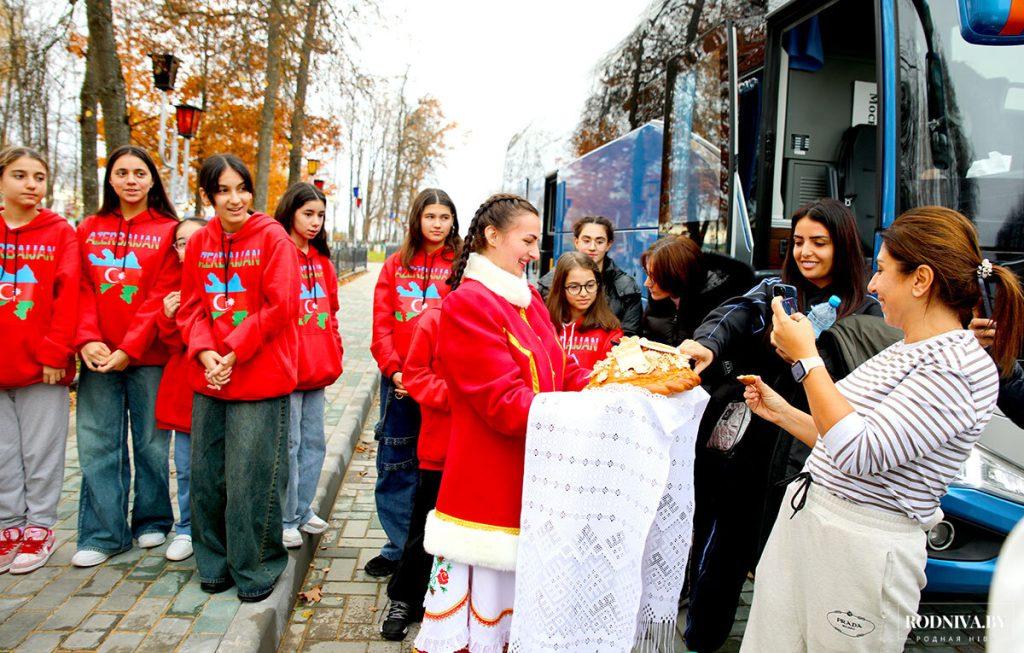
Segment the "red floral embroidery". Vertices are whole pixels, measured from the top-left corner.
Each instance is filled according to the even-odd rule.
[[[448,572],[444,569],[440,569],[437,575],[437,579],[440,585],[446,585],[449,581],[449,577]]]

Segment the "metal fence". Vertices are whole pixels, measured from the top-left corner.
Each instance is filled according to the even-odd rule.
[[[334,245],[332,248],[332,262],[339,277],[343,276],[348,273],[367,269],[368,248],[364,246],[340,245]]]

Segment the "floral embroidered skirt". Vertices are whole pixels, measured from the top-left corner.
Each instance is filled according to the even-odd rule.
[[[437,556],[434,560],[424,604],[425,611],[421,628],[415,642],[415,650],[421,653],[453,653],[464,650],[474,653],[502,653],[507,647],[511,627],[515,590],[515,572],[497,570],[480,566],[470,566]]]

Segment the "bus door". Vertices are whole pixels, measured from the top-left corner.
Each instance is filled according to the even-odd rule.
[[[540,277],[554,267],[555,245],[557,228],[561,221],[561,205],[559,187],[565,184],[559,185],[557,172],[549,174],[545,179],[544,184],[543,206],[541,210],[543,215],[543,226],[540,251]]]
[[[684,52],[670,60],[668,69],[659,229],[664,233],[688,234],[708,253],[735,258],[749,265],[753,257],[753,237],[747,215],[753,215],[757,172],[762,86],[761,71],[765,33],[763,18],[725,21],[697,38]]]
[[[780,268],[789,248],[788,237],[792,215],[802,204],[828,197],[844,201],[856,215],[865,257],[872,257],[876,232],[880,225],[882,135],[881,130],[882,95],[878,3],[867,4],[862,0],[796,0],[769,14],[765,71],[763,166],[758,192],[759,207],[756,222],[759,233],[768,235],[758,239],[755,259],[760,267]]]

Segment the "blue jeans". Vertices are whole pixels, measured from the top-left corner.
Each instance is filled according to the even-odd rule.
[[[154,412],[156,395],[163,369],[157,366],[130,367],[120,372],[97,373],[83,366],[79,381],[76,412],[79,461],[82,473],[78,526],[78,549],[99,551],[110,556],[132,548],[132,539],[148,533],[168,533],[174,521],[169,494],[169,432],[156,428]],[[134,495],[130,529],[128,522],[129,493],[132,482],[132,470],[127,447],[130,426],[134,469]]]
[[[190,483],[191,471],[191,437],[189,433],[174,431],[174,460],[176,469],[177,487],[177,500],[179,511],[179,520],[175,525],[176,535],[191,535]]]
[[[288,556],[282,542],[281,513],[287,476],[287,453],[289,410],[289,396],[256,401],[226,401],[196,393],[193,400],[192,449],[191,509],[193,545],[200,582],[221,583],[231,578],[237,586],[239,596],[258,596],[271,589],[286,566]]]
[[[314,516],[311,506],[325,459],[326,447],[324,423],[325,394],[324,389],[305,391],[295,391],[290,396],[290,420],[288,444],[289,472],[283,514],[283,527],[295,529],[307,522]]]
[[[375,439],[379,442],[376,460],[378,476],[375,488],[377,515],[389,540],[380,551],[385,558],[396,561],[401,558],[409,530],[418,479],[418,463],[416,455],[416,446],[420,424],[420,411],[417,403],[409,396],[400,399],[395,397],[394,385],[390,380],[382,377],[380,387],[380,418],[375,429]]]

